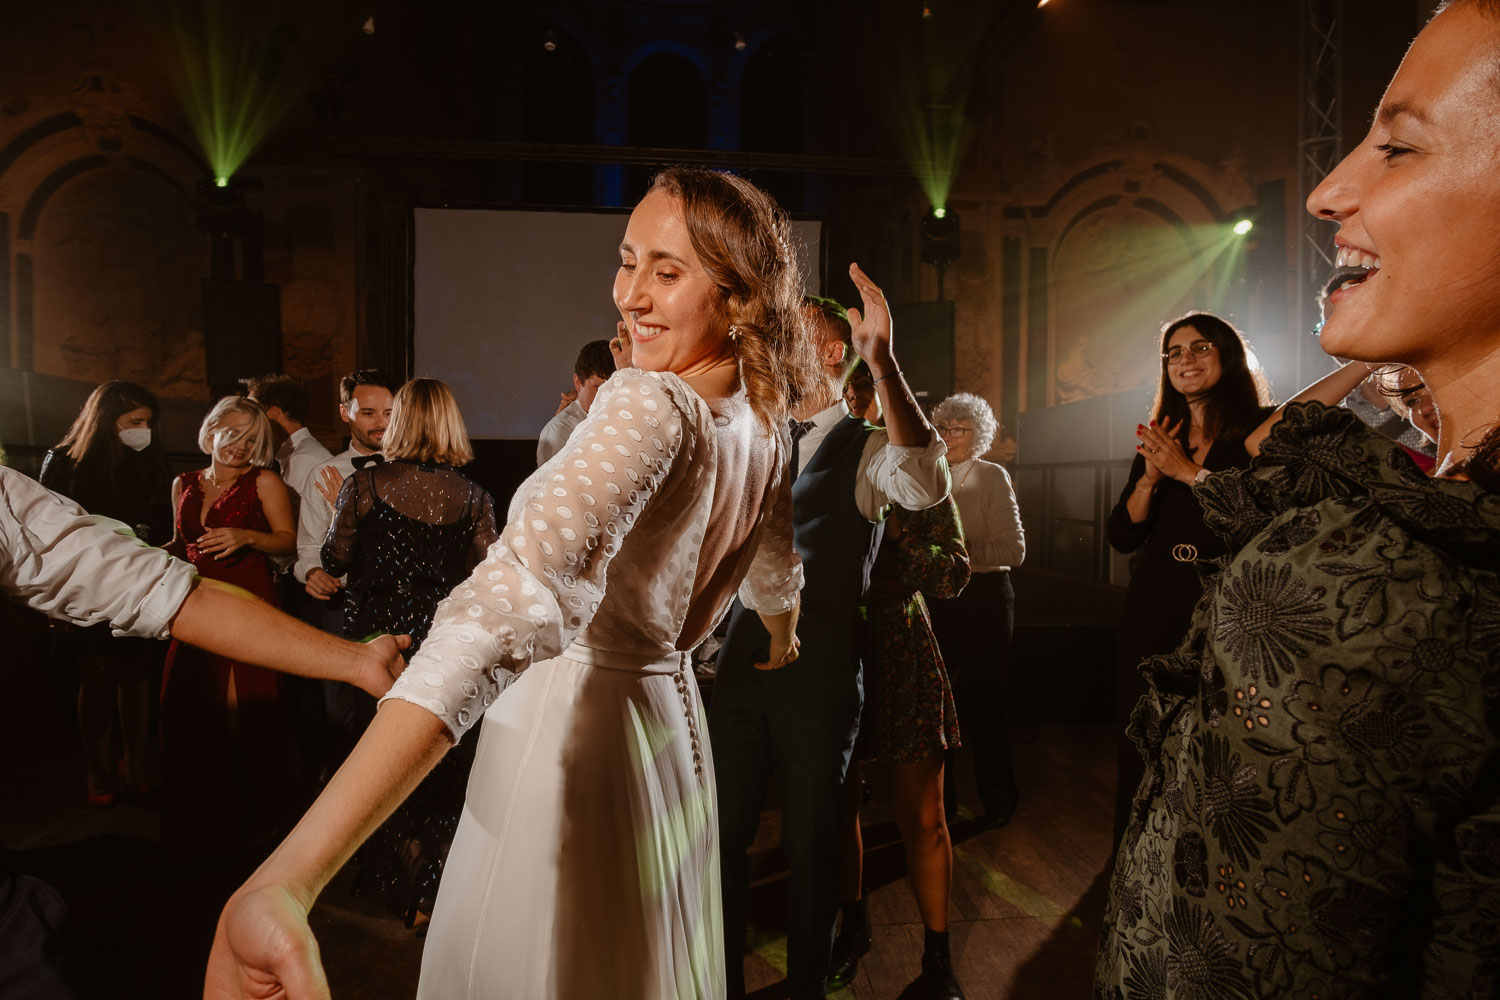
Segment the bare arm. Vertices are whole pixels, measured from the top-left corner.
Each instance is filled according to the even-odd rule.
[[[1370,375],[1368,367],[1362,362],[1354,361],[1344,365],[1305,388],[1279,407],[1257,428],[1245,438],[1245,450],[1253,457],[1258,456],[1263,442],[1283,415],[1288,405],[1295,402],[1318,401],[1330,406],[1336,406]]]
[[[227,904],[217,926],[205,983],[205,998],[284,996],[289,1000],[309,1000],[330,995],[306,916],[320,892],[354,851],[437,764],[450,745],[446,726],[437,716],[409,703],[392,700],[383,704],[353,752],[293,831]]]
[[[383,696],[405,665],[399,651],[411,645],[409,636],[382,636],[366,644],[340,639],[286,615],[245,590],[217,581],[200,578],[172,620],[171,631],[175,638],[203,649],[286,673],[350,682],[376,697]]]
[[[167,552],[179,558],[186,559],[186,549],[185,540],[181,537],[177,514],[181,488],[181,479],[173,479],[170,496],[171,508],[173,512],[173,538],[163,547]]]
[[[800,640],[796,635],[796,626],[800,611],[800,592],[795,603],[788,611],[776,614],[758,613],[760,619],[770,636],[769,661],[755,664],[757,670],[773,670],[782,668],[795,661],[799,655]]]
[[[859,309],[849,309],[854,348],[870,367],[884,412],[889,440],[894,446],[923,447],[930,443],[933,432],[906,385],[893,352],[891,318],[884,294],[856,264],[850,264],[850,274],[863,299],[863,316]]]

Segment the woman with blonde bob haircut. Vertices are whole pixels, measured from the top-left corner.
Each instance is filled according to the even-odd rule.
[[[382,447],[385,462],[359,468],[344,482],[321,557],[324,570],[337,579],[345,574],[343,635],[354,640],[376,633],[411,634],[414,654],[425,640],[439,602],[467,575],[498,537],[491,495],[454,468],[474,459],[465,425],[451,390],[440,380],[416,377],[397,390]],[[370,840],[362,854],[361,889],[380,891],[390,908],[410,924],[431,911],[445,854],[462,808],[475,739],[461,741]],[[374,717],[374,699],[360,692],[361,726]]]
[[[162,838],[195,877],[202,878],[243,860],[265,828],[251,829],[244,816],[273,817],[287,814],[291,782],[287,752],[287,718],[282,708],[280,682],[275,672],[212,653],[172,640],[163,676],[161,715],[163,773]],[[212,406],[199,428],[198,443],[211,460],[208,467],[183,473],[173,482],[174,537],[166,549],[190,562],[202,576],[238,586],[274,606],[278,605],[269,557],[294,552],[296,532],[290,491],[274,468],[271,422],[259,405],[242,396],[227,396]]]
[[[468,464],[474,457],[464,421],[452,392],[443,381],[418,376],[400,388],[394,398],[390,420],[382,445],[382,452],[386,460],[461,466]]]

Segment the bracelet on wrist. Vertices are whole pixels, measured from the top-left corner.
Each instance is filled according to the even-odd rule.
[[[897,368],[885,375],[872,379],[872,383],[877,383],[890,378],[900,376],[903,374],[901,369]]]

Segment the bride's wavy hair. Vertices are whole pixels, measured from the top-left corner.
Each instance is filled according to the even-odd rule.
[[[722,309],[733,331],[733,348],[751,407],[769,428],[777,425],[813,391],[823,376],[803,315],[802,273],[787,214],[768,194],[746,180],[730,174],[695,168],[668,168],[655,176],[650,190],[667,192],[681,202],[691,245],[723,298]]]

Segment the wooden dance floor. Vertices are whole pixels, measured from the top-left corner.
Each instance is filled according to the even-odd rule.
[[[960,755],[958,775],[963,817],[953,827],[955,857],[951,944],[960,978],[971,1000],[1087,998],[1104,898],[1112,821],[1115,747],[1110,698],[1110,622],[1118,619],[1118,590],[1018,572],[1017,632],[1009,688],[1020,807],[1010,825],[981,833],[974,824],[967,760]],[[216,912],[215,889],[177,880],[160,845],[156,812],[126,803],[101,811],[83,802],[83,758],[66,726],[74,692],[48,682],[63,672],[20,668],[46,660],[39,644],[0,668],[0,677],[17,683],[17,695],[2,711],[9,752],[0,759],[0,840],[10,869],[39,877],[57,889],[70,907],[70,953],[79,996],[197,997]],[[312,916],[335,997],[350,1000],[406,1000],[414,995],[422,947],[421,931],[409,930],[377,900],[351,894],[353,871],[347,868],[327,889]],[[841,1000],[915,999],[924,930],[904,875],[904,856],[876,774],[876,796],[865,809],[866,881],[875,945]],[[765,811],[752,865],[753,949],[744,957],[747,985],[758,1000],[781,997],[786,896],[785,862],[778,848],[780,816],[774,801]]]
[[[1086,997],[1103,901],[1113,799],[1113,736],[1109,724],[1051,723],[1015,727],[1014,737],[1021,802],[1015,819],[1003,829],[979,833],[967,818],[956,823],[952,945],[961,981],[972,999]],[[12,791],[0,820],[0,836],[15,867],[42,877],[61,891],[72,909],[72,952],[81,978],[79,995],[191,996],[195,974],[191,956],[211,930],[210,918],[193,916],[169,905],[162,887],[170,877],[156,837],[156,814],[130,805],[99,811],[82,803],[82,760],[68,756],[8,769],[4,785]],[[313,916],[335,998],[402,1000],[413,997],[423,940],[377,902],[350,894],[351,872],[346,870],[326,891]],[[875,942],[852,986],[836,995],[845,1000],[889,1000],[915,996],[923,929],[903,874],[904,858],[876,780],[877,794],[866,810],[867,883]],[[747,986],[761,1000],[777,997],[784,957],[785,870],[776,843],[780,814],[766,810],[754,861],[757,878],[752,903],[755,948],[745,959]]]

